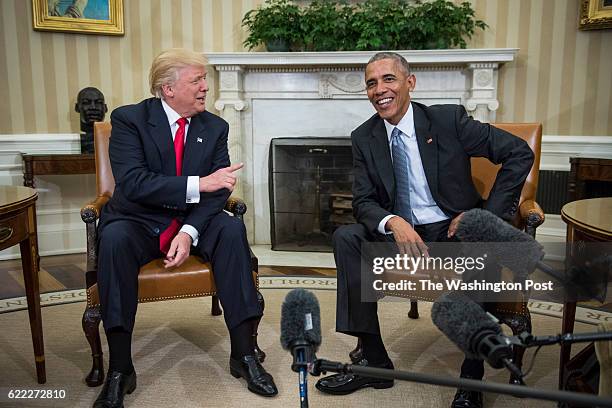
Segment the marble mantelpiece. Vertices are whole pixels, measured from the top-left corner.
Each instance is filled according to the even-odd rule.
[[[249,208],[245,218],[250,242],[254,244],[270,244],[270,219],[268,181],[268,160],[270,140],[276,137],[348,137],[351,131],[374,112],[366,97],[363,77],[364,66],[374,52],[266,53],[207,53],[208,60],[218,73],[219,83],[215,107],[230,126],[229,140],[231,161],[245,163],[235,193],[245,199]],[[514,60],[518,48],[490,49],[399,51],[411,64],[411,69],[417,78],[416,88],[412,95],[413,99],[426,104],[445,103],[462,103],[472,116],[482,121],[494,121],[499,102],[497,96],[499,66]]]

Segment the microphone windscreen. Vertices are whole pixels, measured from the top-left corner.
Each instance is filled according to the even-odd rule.
[[[498,324],[491,319],[486,313],[481,306],[476,303],[460,292],[449,292],[439,297],[434,303],[432,307],[431,315],[433,323],[455,344],[465,353],[468,358],[479,358],[476,349],[475,339],[484,332],[489,332],[493,334],[501,334],[501,330]]]
[[[460,241],[470,243],[481,243],[480,252],[487,252],[500,264],[510,269],[519,280],[524,280],[535,269],[536,265],[544,256],[543,247],[532,237],[524,232],[519,230],[487,210],[479,209],[471,209],[463,214],[457,228],[456,234]]]
[[[290,350],[293,344],[297,341],[305,341],[314,346],[316,351],[321,342],[320,310],[318,301],[314,294],[303,289],[294,289],[288,293],[282,305],[281,314],[281,319],[280,338],[283,349]]]
[[[531,236],[515,228],[508,223],[489,211],[477,208],[464,212],[457,227],[456,235],[462,242],[533,242],[534,240]]]

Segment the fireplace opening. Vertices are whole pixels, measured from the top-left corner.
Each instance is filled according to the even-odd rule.
[[[324,138],[309,137],[305,138],[273,138],[270,145],[269,176],[271,240],[273,250],[332,252],[331,238],[334,231],[341,225],[355,223],[351,207],[352,168],[352,155],[350,138]]]

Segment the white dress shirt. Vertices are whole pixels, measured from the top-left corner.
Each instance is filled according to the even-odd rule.
[[[407,112],[397,125],[392,125],[384,119],[384,122],[387,133],[390,151],[392,152],[391,133],[396,126],[402,133],[401,136],[408,151],[408,156],[409,167],[408,171],[410,179],[410,202],[414,224],[417,225],[438,222],[449,218],[437,205],[431,193],[425,174],[417,142],[414,121],[414,112],[411,103]],[[378,231],[382,234],[389,234],[384,228],[388,220],[398,215],[391,214],[383,218],[379,224]]]
[[[186,203],[199,203],[200,199],[199,184],[199,176],[188,176],[186,194]],[[178,113],[171,108],[162,98],[161,100],[162,106],[166,114],[172,134],[173,142],[179,126],[177,122],[181,117]],[[185,224],[181,227],[180,232],[184,232],[191,236],[193,246],[197,245],[199,234],[197,230],[192,226],[187,224]],[[186,142],[186,138],[188,133],[189,125],[191,118],[187,118],[187,122],[184,135],[185,139],[184,142]]]

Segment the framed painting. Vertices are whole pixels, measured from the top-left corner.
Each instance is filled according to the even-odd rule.
[[[123,14],[123,0],[32,0],[33,20],[33,29],[43,31],[52,31],[74,33],[116,35],[124,35]]]
[[[579,29],[583,30],[600,29],[607,29],[612,28],[612,0],[580,0],[580,12]]]

